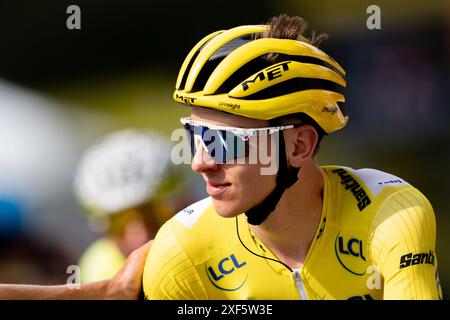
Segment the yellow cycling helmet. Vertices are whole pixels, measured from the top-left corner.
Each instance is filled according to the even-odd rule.
[[[173,97],[176,101],[189,105],[207,107],[246,117],[263,120],[269,120],[293,114],[304,113],[314,120],[327,134],[345,127],[348,120],[345,110],[345,98],[343,92],[346,86],[345,72],[341,66],[324,52],[309,43],[306,38],[296,39],[265,38],[260,35],[269,29],[269,25],[246,25],[209,34],[194,46],[185,59],[178,76]],[[267,57],[277,55],[276,61]]]

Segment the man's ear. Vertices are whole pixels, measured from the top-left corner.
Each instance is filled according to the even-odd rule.
[[[292,129],[289,133],[285,135],[287,158],[290,165],[297,168],[304,166],[305,162],[311,160],[314,156],[314,151],[318,142],[318,134],[316,130],[313,126],[309,125],[302,125],[302,126]]]

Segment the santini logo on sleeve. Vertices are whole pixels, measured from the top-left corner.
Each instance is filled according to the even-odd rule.
[[[429,264],[434,265],[435,259],[435,257],[433,251],[429,251],[429,253],[420,253],[416,254],[410,253],[401,256],[400,261],[400,269],[411,266],[412,265],[425,264]]]

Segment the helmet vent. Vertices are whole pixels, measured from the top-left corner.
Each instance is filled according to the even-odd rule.
[[[271,65],[269,61],[261,57],[267,56],[263,55],[252,60],[247,63],[238,69],[221,85],[219,87],[213,94],[218,94],[227,93],[242,82],[255,73],[256,70],[261,70]]]
[[[252,41],[254,34],[249,34],[234,39],[225,44],[215,51],[204,65],[196,78],[191,91],[194,92],[203,90],[204,86],[215,69],[224,58],[239,47],[247,43]],[[188,71],[186,74],[186,80],[187,78]],[[199,53],[203,47],[199,49]],[[184,81],[183,88],[184,88],[185,81]],[[189,69],[190,72],[191,65]]]
[[[176,89],[178,90],[184,90],[189,73],[192,67],[193,63],[198,55],[200,51],[199,49],[193,56],[191,60],[190,60],[187,68],[183,75],[182,80],[180,84],[179,88]]]
[[[283,61],[291,60],[296,62],[313,64],[322,66],[334,71],[335,72],[340,76],[345,79],[345,75],[341,73],[338,69],[333,66],[325,61],[318,58],[308,56],[296,55],[287,55],[279,54],[275,62],[276,63]]]

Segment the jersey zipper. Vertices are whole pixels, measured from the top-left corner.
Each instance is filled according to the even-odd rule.
[[[308,300],[306,293],[306,291],[301,277],[300,270],[301,269],[292,269],[293,273],[295,284],[302,300]]]

